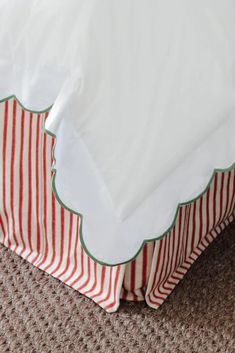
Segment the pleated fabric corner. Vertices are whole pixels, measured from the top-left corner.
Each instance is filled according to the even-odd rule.
[[[180,207],[175,224],[171,230],[162,239],[146,243],[135,259],[123,265],[111,266],[102,265],[93,260],[86,252],[81,244],[80,233],[81,220],[79,216],[62,207],[55,197],[51,187],[52,169],[52,152],[55,141],[53,137],[45,134],[43,128],[48,115],[48,111],[36,113],[25,110],[13,96],[0,104],[0,195],[0,242],[33,265],[51,275],[91,299],[108,312],[117,311],[120,304],[120,299],[138,301],[145,301],[150,306],[156,309],[160,306],[187,272],[194,262],[206,248],[235,218],[235,169],[217,172],[214,177],[207,191],[195,201]]]

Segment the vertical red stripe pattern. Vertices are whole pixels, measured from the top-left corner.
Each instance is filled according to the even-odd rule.
[[[62,208],[55,198],[51,188],[51,176],[52,150],[55,140],[50,136],[43,133],[44,122],[47,117],[48,113],[37,114],[23,110],[15,99],[10,99],[0,104],[0,149],[1,153],[0,168],[0,241],[8,247],[36,266],[90,297],[103,308],[110,312],[117,310],[119,304],[125,266],[117,266],[113,268],[107,268],[96,263],[88,257],[82,248],[79,238],[79,231],[80,221],[79,217]]]
[[[232,171],[224,173],[217,173],[208,191],[195,202],[190,205],[181,207],[174,227],[169,234],[161,240],[155,242],[155,247],[148,284],[145,295],[145,299],[148,305],[154,308],[158,308],[172,291],[195,261],[206,248],[221,232],[227,226],[235,219],[234,200],[235,170]],[[165,249],[170,244],[171,251],[166,256]],[[170,266],[166,266],[166,262],[170,262]]]
[[[50,274],[92,299],[108,312],[116,311],[121,299],[138,301],[145,300],[151,307],[158,308],[172,291],[179,281],[202,252],[235,217],[235,171],[217,174],[208,191],[202,197],[192,204],[180,208],[175,225],[168,235],[159,241],[146,243],[136,259],[125,265],[110,267],[101,265],[93,261],[83,250],[79,237],[80,220],[78,216],[61,207],[52,192],[51,185],[51,156],[54,140],[51,136],[43,133],[44,122],[47,117],[48,113],[37,114],[22,109],[16,100],[12,98],[0,104],[0,151],[1,155],[0,166],[0,242],[11,249],[34,265]]]

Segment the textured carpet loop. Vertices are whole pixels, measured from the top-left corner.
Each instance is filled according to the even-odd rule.
[[[235,353],[235,224],[228,227],[200,257],[164,304],[157,310],[151,309],[144,303],[123,302],[118,313],[108,314],[87,298],[45,273],[35,268],[4,247],[0,245],[0,353],[119,353],[173,353]]]

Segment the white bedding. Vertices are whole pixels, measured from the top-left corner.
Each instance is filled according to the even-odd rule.
[[[198,196],[208,184],[215,168],[229,168],[235,161],[235,0],[59,0],[0,0],[0,98],[14,94],[24,106],[32,110],[43,110],[53,104],[45,128],[57,137],[55,152],[56,164],[55,184],[58,198],[69,208],[83,215],[82,239],[87,250],[98,261],[110,264],[125,262],[134,256],[140,248],[144,240],[160,237],[171,226],[179,203],[188,201]]]

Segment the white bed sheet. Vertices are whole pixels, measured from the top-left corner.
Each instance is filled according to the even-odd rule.
[[[24,106],[35,111],[44,109],[53,104],[45,128],[56,136],[55,163],[56,173],[55,184],[58,198],[69,208],[83,215],[82,239],[88,252],[100,262],[114,264],[127,261],[136,254],[145,239],[160,237],[172,225],[178,204],[189,200],[199,195],[209,182],[215,168],[229,168],[235,160],[235,0],[146,0],[64,0],[59,2],[54,0],[0,0],[0,21],[2,28],[0,36],[0,98],[14,94]]]

